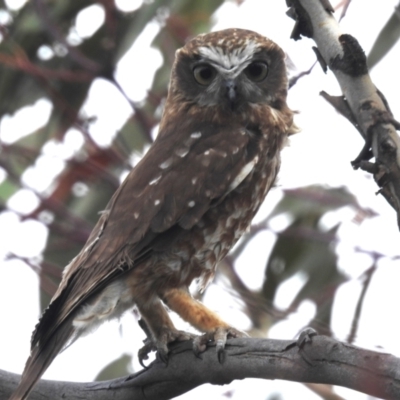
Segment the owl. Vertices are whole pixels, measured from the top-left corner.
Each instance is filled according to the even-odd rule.
[[[204,351],[208,340],[215,340],[218,355],[223,351],[227,337],[236,337],[245,335],[231,326],[191,296],[188,287],[196,279],[203,289],[214,276],[218,264],[247,229],[275,179],[280,165],[280,152],[290,134],[294,133],[293,113],[286,104],[287,82],[284,52],[272,41],[252,31],[237,29],[230,29],[197,36],[176,52],[167,98],[157,138],[147,153],[130,173],[111,199],[82,250],[65,269],[61,283],[49,306],[43,314],[32,336],[31,349],[20,384],[11,399],[24,400],[55,357],[64,347],[106,320],[117,317],[136,306],[150,335],[148,343],[138,354],[142,361],[150,350],[156,350],[161,359],[167,359],[169,342],[193,338],[190,334],[177,330],[171,320],[166,306],[204,334],[193,339],[194,352]]]

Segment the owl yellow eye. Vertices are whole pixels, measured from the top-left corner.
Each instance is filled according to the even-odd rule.
[[[268,73],[268,65],[264,62],[258,61],[256,61],[248,65],[244,71],[244,72],[249,79],[255,82],[259,82],[263,81],[266,77]]]
[[[216,75],[216,70],[210,66],[208,65],[199,65],[194,68],[193,73],[196,80],[200,85],[207,86],[212,82]]]

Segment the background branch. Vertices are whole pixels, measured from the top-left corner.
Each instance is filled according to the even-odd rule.
[[[292,33],[292,38],[296,40],[300,39],[301,35],[312,38],[317,44],[320,62],[331,69],[340,85],[343,95],[340,99],[340,106],[337,97],[330,99],[330,95],[324,94],[324,98],[328,100],[337,110],[354,124],[365,140],[365,144],[359,155],[352,163],[354,168],[360,168],[372,174],[380,188],[379,193],[383,195],[397,213],[398,225],[400,225],[400,139],[396,131],[400,124],[395,120],[383,95],[374,85],[368,73],[367,60],[364,52],[356,39],[350,35],[342,33],[338,24],[332,15],[333,9],[328,0],[288,0],[290,8],[288,14],[297,21]],[[376,158],[374,164],[368,162],[372,157]]]

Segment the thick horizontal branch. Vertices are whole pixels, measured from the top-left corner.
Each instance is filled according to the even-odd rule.
[[[223,364],[219,364],[215,349],[212,345],[199,359],[193,354],[191,342],[185,342],[172,347],[168,367],[158,361],[153,362],[148,368],[130,376],[110,381],[90,383],[73,383],[49,381],[40,381],[28,399],[33,400],[89,399],[103,400],[107,399],[122,400],[161,400],[175,397],[205,383],[221,385],[229,383],[234,380],[247,378],[280,379],[293,381],[332,384],[346,387],[384,399],[400,399],[400,359],[390,355],[361,349],[324,336],[315,336],[300,348],[295,341],[249,338],[228,340]],[[0,399],[7,398],[15,388],[20,376],[0,370]]]
[[[380,188],[380,192],[397,212],[399,227],[400,225],[400,139],[396,131],[400,126],[394,119],[386,100],[373,83],[368,72],[365,53],[355,38],[350,35],[342,33],[338,24],[332,14],[333,10],[328,0],[286,0],[290,8],[288,15],[295,19],[296,23],[292,35],[295,40],[300,39],[301,35],[312,38],[317,45],[317,51],[318,59],[325,70],[327,66],[334,74],[341,88],[343,96],[335,97],[323,93],[324,98],[328,101],[357,128],[365,140],[365,145],[359,155],[352,163],[355,168],[360,168],[373,174],[375,180]],[[367,162],[375,156],[375,164]]]

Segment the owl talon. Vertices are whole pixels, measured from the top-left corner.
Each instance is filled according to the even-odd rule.
[[[146,369],[149,367],[144,364],[144,360],[148,360],[150,352],[158,350],[154,343],[150,340],[146,339],[143,347],[139,349],[138,354],[138,360],[141,366]]]
[[[223,363],[225,360],[225,353],[224,348],[217,348],[217,352],[218,360],[220,364],[224,364]]]
[[[247,334],[236,329],[231,327],[217,327],[214,331],[208,332],[194,339],[193,344],[193,350],[196,357],[201,358],[200,354],[205,351],[207,347],[207,343],[214,341],[216,346],[216,350],[219,362],[222,364],[225,359],[225,353],[224,351],[227,339],[232,338],[248,337]]]
[[[159,339],[147,338],[144,342],[144,346],[139,350],[138,355],[139,362],[142,367],[147,369],[148,368],[143,361],[149,359],[149,352],[155,351],[157,359],[164,363],[166,366],[168,363],[168,354],[169,352],[168,345],[173,342],[178,341],[183,341],[187,340],[196,339],[197,335],[186,332],[168,328],[164,328],[161,333]]]
[[[164,363],[166,367],[168,364],[168,353],[169,351],[167,346],[165,345],[163,345],[157,349],[157,351],[156,355],[157,359]]]
[[[202,359],[201,354],[203,352],[207,349],[207,343],[213,340],[214,338],[214,333],[212,332],[208,332],[200,336],[197,336],[193,341],[193,351],[196,357]]]

